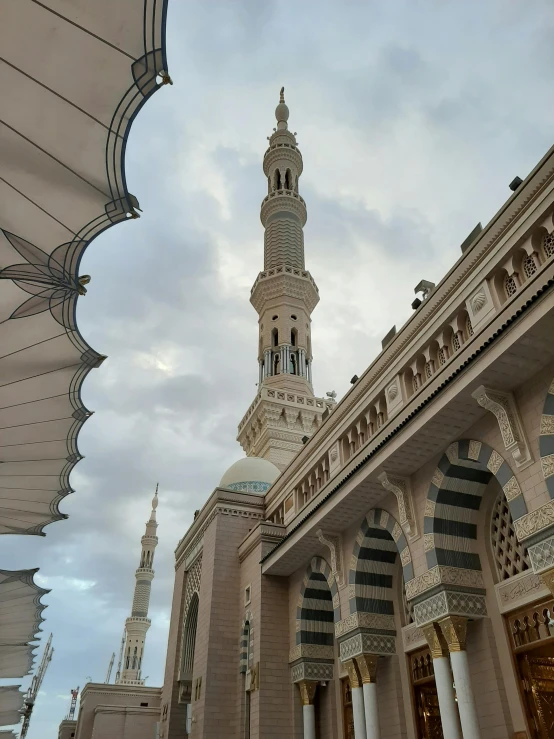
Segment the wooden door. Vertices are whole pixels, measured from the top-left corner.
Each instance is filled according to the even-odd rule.
[[[415,686],[416,707],[417,709],[419,722],[419,732],[421,739],[443,739],[443,735],[440,714],[437,690],[434,683],[430,682],[424,685]]]

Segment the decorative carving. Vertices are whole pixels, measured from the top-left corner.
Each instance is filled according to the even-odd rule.
[[[370,629],[389,630],[394,632],[395,628],[394,615],[361,612],[354,612],[344,619],[335,624],[335,635],[338,639],[351,631],[359,628]]]
[[[505,449],[511,453],[517,467],[521,469],[531,464],[533,460],[513,393],[507,393],[493,390],[482,385],[471,394],[479,405],[492,413],[497,418]]]
[[[398,387],[396,383],[393,383],[388,389],[388,396],[390,401],[392,401],[397,397],[398,393]]]
[[[540,592],[545,590],[545,585],[539,576],[530,571],[526,571],[507,580],[497,584],[495,587],[500,611],[505,612],[524,605],[541,597],[547,593]]]
[[[373,654],[364,654],[355,658],[355,660],[359,670],[363,684],[376,683],[376,676],[378,656]]]
[[[522,494],[520,487],[514,475],[503,487],[504,493],[508,502],[512,501],[516,497]]]
[[[438,624],[434,623],[431,623],[421,628],[421,629],[429,647],[433,659],[448,656],[448,648],[441,634]]]
[[[550,527],[554,524],[554,500],[551,500],[536,510],[526,514],[520,518],[514,521],[514,526],[518,540],[521,542],[530,537],[538,533],[543,529]],[[530,547],[529,551],[533,566],[536,572]]]
[[[424,626],[430,622],[434,622],[449,615],[461,615],[471,617],[479,617],[486,616],[486,603],[484,595],[448,590],[444,590],[430,597],[426,600],[414,606],[414,615],[415,621],[418,626]]]
[[[316,536],[321,543],[329,549],[330,553],[330,558],[331,570],[337,582],[339,588],[343,588],[346,583],[344,577],[342,547],[342,539],[340,535],[336,535],[324,534],[321,528],[316,531]]]
[[[385,489],[391,492],[396,496],[399,510],[399,522],[406,533],[411,540],[417,538],[418,534],[413,510],[412,495],[409,479],[405,478],[390,476],[387,472],[383,472],[377,477]],[[382,525],[385,525],[381,518]]]
[[[540,576],[542,581],[546,586],[552,595],[554,595],[554,568],[544,572]]]
[[[310,681],[325,681],[332,680],[334,675],[334,666],[333,662],[312,662],[303,660],[291,667],[291,679],[293,683],[297,683],[303,680]]]
[[[289,651],[289,664],[293,663],[302,658],[321,659],[334,659],[334,647],[332,646],[316,644],[298,644]]]
[[[421,628],[414,623],[402,629],[403,644],[405,652],[409,652],[426,644],[426,640]]]
[[[300,680],[297,684],[299,688],[302,704],[304,706],[312,704],[315,696],[317,685],[317,681]]]
[[[540,429],[540,435],[554,435],[554,415],[549,415],[543,414],[541,418]]]
[[[482,446],[482,442],[474,440],[470,440],[469,445],[468,455],[469,459],[476,461],[479,459],[480,454]]]
[[[342,662],[347,671],[349,678],[351,688],[360,688],[362,683],[360,675],[357,668],[356,664],[353,659]]]
[[[546,479],[554,474],[554,454],[552,455],[548,455],[541,458],[541,464],[543,475]]]
[[[451,615],[439,622],[440,629],[447,643],[450,652],[456,652],[465,651],[466,646],[467,626],[467,618],[459,616],[455,616]]]
[[[435,548],[434,539],[434,534],[424,534],[424,551],[426,552],[430,551]]]
[[[494,449],[491,455],[487,464],[487,468],[491,471],[493,475],[496,475],[504,462],[504,458]]]
[[[395,636],[391,635],[386,635],[366,633],[359,633],[341,642],[339,648],[341,661],[343,662],[366,653],[381,655],[387,655],[396,654]]]
[[[444,479],[444,475],[440,469],[436,468],[432,478],[432,483],[438,487],[439,488],[440,488]]]
[[[480,571],[448,566],[438,565],[406,583],[406,596],[409,601],[422,593],[438,585],[453,585],[465,587],[480,588],[484,588],[484,583],[482,575]]]
[[[483,290],[481,290],[471,299],[471,306],[474,314],[479,313],[485,304],[487,299],[485,294]]]

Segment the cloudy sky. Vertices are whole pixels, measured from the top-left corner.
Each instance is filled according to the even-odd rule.
[[[306,263],[320,288],[321,302],[313,314],[314,384],[318,395],[334,388],[340,396],[378,353],[382,336],[409,317],[414,285],[423,278],[437,282],[460,255],[459,245],[480,220],[484,226],[511,193],[507,186],[516,174],[524,178],[552,144],[554,17],[550,0],[366,1],[303,0],[294,4],[244,0],[169,1],[168,55],[174,86],[163,88],[142,111],[133,128],[128,148],[127,181],[145,213],[140,219],[113,228],[92,243],[81,269],[93,277],[86,297],[79,301],[79,326],[88,343],[110,358],[84,382],[83,400],[95,413],[82,430],[78,444],[85,457],[71,476],[76,493],[61,504],[70,519],[47,527],[45,538],[4,537],[0,544],[3,569],[39,568],[38,583],[48,588],[45,633],[54,632],[55,654],[38,701],[28,739],[53,739],[69,705],[69,690],[90,680],[104,681],[111,653],[118,650],[124,621],[129,612],[142,535],[156,481],[160,481],[159,536],[144,673],[149,685],[161,685],[172,594],[174,548],[228,465],[243,454],[235,439],[237,423],[257,392],[257,316],[248,299],[250,288],[263,263],[263,235],[258,209],[267,189],[261,165],[282,84],[305,163],[299,189],[307,202]]]

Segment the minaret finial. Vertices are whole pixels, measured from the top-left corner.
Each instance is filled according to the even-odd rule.
[[[284,94],[284,90],[285,90],[284,86],[283,86],[280,91],[280,103],[285,103]]]

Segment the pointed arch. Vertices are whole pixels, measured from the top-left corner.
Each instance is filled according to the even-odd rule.
[[[541,465],[543,474],[550,497],[554,499],[554,378],[547,393],[541,418],[539,445],[539,451],[541,459]]]
[[[510,466],[502,456],[486,444],[476,440],[460,440],[450,445],[439,461],[429,488],[424,517],[424,546],[428,568],[442,565],[474,570],[481,570],[480,558],[476,548],[478,514],[484,493],[491,478],[495,476],[506,496],[512,518],[516,520],[527,513],[527,507],[519,484]]]
[[[336,581],[328,563],[322,557],[314,557],[308,567],[302,583],[297,610],[296,629],[296,644],[313,645],[333,647],[334,637],[334,624],[340,620],[340,601]]]
[[[196,590],[192,595],[189,603],[184,622],[183,646],[182,655],[182,665],[181,669],[182,679],[191,680],[193,668],[196,636],[199,605],[199,598],[198,593]]]
[[[382,624],[383,628],[394,629],[394,599],[393,578],[397,554],[400,556],[404,584],[414,578],[412,558],[407,540],[400,525],[392,515],[383,509],[373,509],[368,513],[361,526],[354,546],[349,573],[349,593],[350,613],[359,612],[383,615]]]
[[[254,630],[253,617],[251,612],[247,611],[241,628],[240,645],[240,673],[244,675],[252,665],[253,661],[253,644]]]

